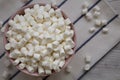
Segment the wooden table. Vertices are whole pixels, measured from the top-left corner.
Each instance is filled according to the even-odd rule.
[[[116,46],[107,56],[103,59],[92,69],[81,79],[84,80],[120,80],[120,44]],[[120,0],[107,0],[116,11],[116,12],[120,14]],[[1,15],[0,17],[1,19],[0,20],[4,20],[5,18],[4,19]],[[4,1],[5,0],[0,0],[0,1]],[[9,15],[10,15],[9,11],[8,14]],[[1,50],[3,50],[2,48]]]

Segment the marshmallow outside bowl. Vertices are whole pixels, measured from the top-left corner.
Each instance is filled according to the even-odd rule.
[[[13,19],[17,14],[22,15],[24,15],[24,10],[27,8],[33,8],[35,4],[30,4],[32,5],[28,5],[24,7],[23,7],[16,12],[16,13],[12,15],[10,19]],[[26,68],[22,70],[18,67],[18,66],[17,64],[16,68],[21,71],[31,76],[37,76],[35,77],[40,76],[49,76],[46,74],[38,74],[38,72],[36,72],[32,73],[28,72]],[[6,45],[8,43],[6,35],[7,32],[9,27],[9,25],[7,22],[6,27],[4,34],[4,45]],[[72,58],[75,54],[72,55],[68,58],[66,60],[64,65],[61,69],[61,70],[65,68],[71,60]],[[75,46],[76,44],[76,37],[74,28],[72,22],[70,25],[72,30],[74,31],[73,41],[75,42]],[[64,12],[62,11],[61,11],[64,18],[65,19],[67,19],[68,18]],[[47,4],[39,3],[35,3],[38,4],[41,6],[45,6]],[[55,6],[52,6],[52,8],[56,10],[57,9],[59,9]],[[7,51],[6,52],[8,56],[9,57],[10,51],[5,50]],[[14,61],[14,59],[9,58],[11,62],[13,63]],[[52,74],[55,74],[57,72],[53,71]],[[75,47],[73,49],[75,52]],[[50,75],[51,75],[51,74],[50,73]]]

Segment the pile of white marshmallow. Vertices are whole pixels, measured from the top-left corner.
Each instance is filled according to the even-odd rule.
[[[48,4],[44,6],[42,6],[37,4],[32,8],[27,8],[24,10],[25,14],[23,15],[21,15],[17,14],[14,18],[14,19],[9,21],[9,25],[10,25],[9,29],[6,34],[6,36],[9,42],[5,45],[5,49],[10,51],[9,57],[14,60],[14,65],[19,65],[17,66],[21,69],[25,69],[31,73],[37,72],[40,74],[51,74],[53,70],[54,71],[59,72],[64,65],[67,58],[74,53],[73,49],[75,46],[75,44],[73,40],[74,32],[71,28],[70,23],[71,25],[71,23],[70,19],[64,19],[63,15],[60,9],[55,9],[51,7],[52,6]]]

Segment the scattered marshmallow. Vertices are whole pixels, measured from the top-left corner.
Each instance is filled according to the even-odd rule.
[[[86,8],[84,9],[82,9],[81,14],[86,14],[88,11],[88,9]]]
[[[106,25],[107,23],[107,19],[106,21],[105,19],[101,21],[101,25]]]
[[[87,55],[85,57],[85,61],[86,63],[90,63],[91,61],[91,56]]]
[[[97,18],[99,17],[101,13],[97,11],[96,10],[93,14],[94,17]]]
[[[92,14],[92,12],[91,14],[90,12],[86,14],[86,19],[89,21],[91,21],[93,17]]]
[[[90,34],[91,33],[95,32],[96,28],[94,27],[93,27],[89,29]]]
[[[95,23],[96,27],[100,27],[101,25],[101,20],[95,20]]]
[[[102,32],[105,34],[108,33],[109,28],[108,30],[108,28],[103,28]]]
[[[93,11],[95,11],[99,12],[100,11],[100,7],[99,6],[95,6],[93,9]]]
[[[84,70],[87,71],[90,69],[90,64],[87,64],[84,66]]]
[[[88,2],[84,2],[82,6],[84,8],[82,9],[87,8],[89,7],[89,3]]]

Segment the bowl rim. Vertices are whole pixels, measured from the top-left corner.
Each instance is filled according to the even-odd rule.
[[[20,14],[24,15],[24,10],[27,8],[33,8],[35,4],[39,4],[40,6],[44,6],[47,4],[41,3],[35,3],[33,4],[32,4],[25,6],[21,8],[12,15],[9,20],[13,19],[17,14],[19,14],[22,15]],[[70,25],[71,28],[74,32],[73,40],[75,44],[75,47],[73,48],[74,52],[74,54],[70,55],[70,57],[65,60],[65,64],[64,65],[61,69],[60,71],[66,67],[71,60],[75,54],[76,40],[76,35],[75,30],[72,22]],[[20,69],[17,64],[15,67],[22,72],[31,76],[37,76],[35,77],[40,76],[49,76],[46,74],[40,74],[37,72],[31,73],[26,69]],[[6,35],[7,30],[8,32],[9,25],[10,24],[6,23],[4,35],[4,41],[3,39],[4,45],[5,46],[8,42]],[[66,14],[61,10],[62,14],[65,19],[68,18]],[[59,8],[56,6],[52,6],[52,5],[50,6],[56,10],[57,9]],[[7,56],[9,57],[9,51],[5,49],[6,51]],[[13,65],[13,62],[14,60],[10,58],[9,58]],[[49,74],[51,75],[57,73],[55,72],[51,73],[53,74]]]

